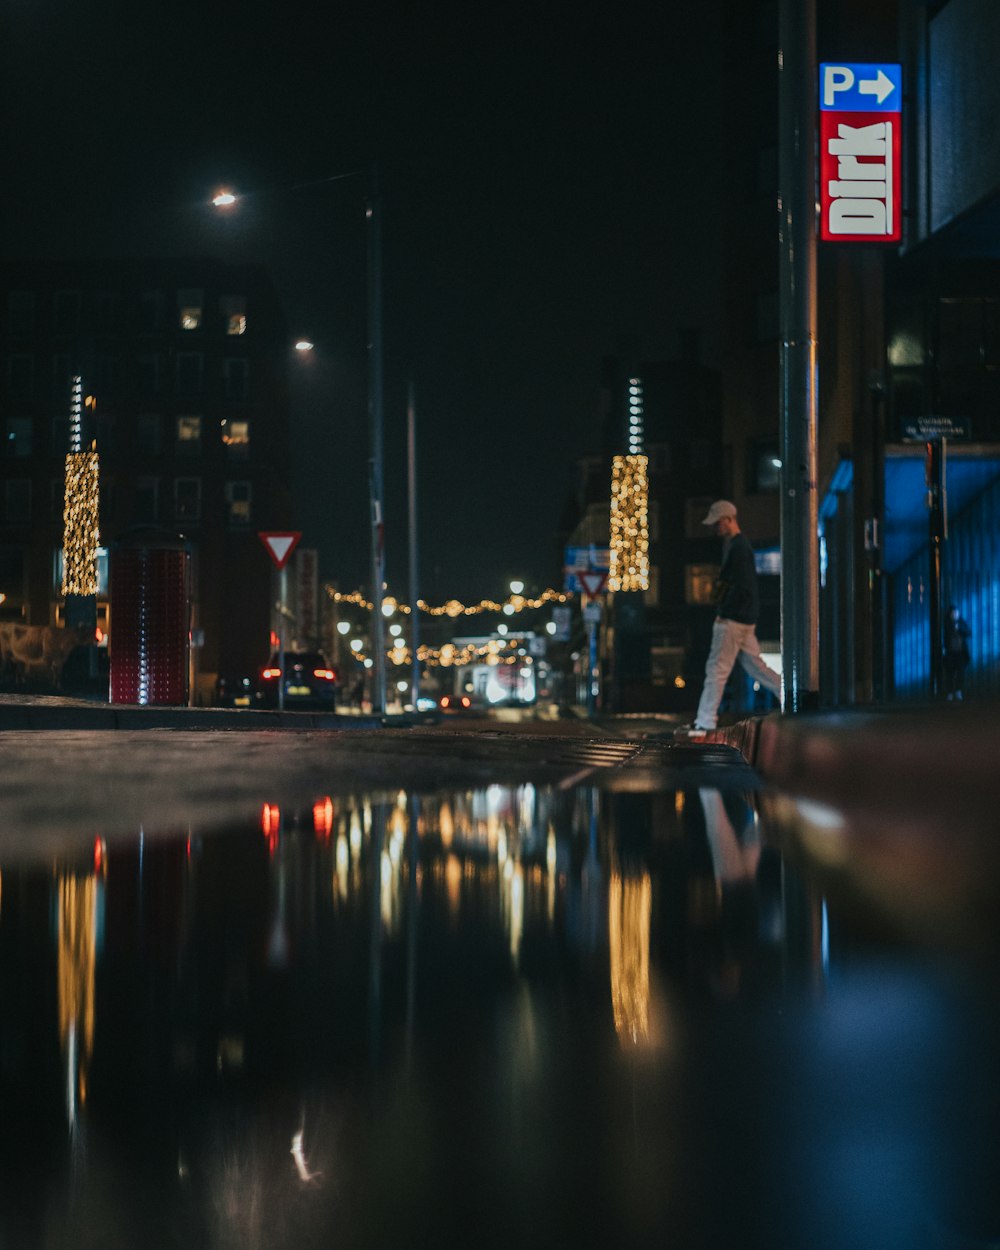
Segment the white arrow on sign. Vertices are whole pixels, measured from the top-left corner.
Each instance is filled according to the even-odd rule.
[[[301,532],[259,532],[258,535],[268,551],[275,565],[279,570],[283,568],[301,537]]]
[[[895,89],[895,85],[889,77],[880,68],[877,75],[874,79],[862,79],[857,83],[859,93],[875,95],[877,101],[880,105],[890,93]]]

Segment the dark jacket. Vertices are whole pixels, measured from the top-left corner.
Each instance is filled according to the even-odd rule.
[[[744,624],[757,624],[760,609],[756,570],[753,549],[744,534],[740,532],[731,539],[725,552],[718,583],[717,616]]]
[[[971,636],[971,630],[967,622],[960,617],[952,619],[950,615],[946,618],[944,629],[944,657],[952,662],[967,665],[970,660],[968,641]]]

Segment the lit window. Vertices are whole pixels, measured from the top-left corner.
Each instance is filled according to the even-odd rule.
[[[202,427],[202,418],[198,416],[179,416],[177,420],[177,450],[179,454],[197,454],[200,450]]]
[[[185,289],[178,292],[179,325],[182,330],[187,331],[198,329],[201,325],[203,312],[203,292],[199,289]]]
[[[251,483],[244,481],[226,482],[225,493],[229,525],[236,526],[250,525],[251,517]]]
[[[237,295],[222,296],[221,304],[227,336],[237,336],[244,334],[247,328],[246,307],[246,297]]]
[[[687,604],[708,605],[713,604],[713,595],[716,582],[719,572],[719,566],[715,564],[690,564],[685,566],[685,600]]]
[[[222,441],[228,450],[229,458],[245,458],[248,454],[250,437],[248,420],[228,420],[224,419],[221,423]]]

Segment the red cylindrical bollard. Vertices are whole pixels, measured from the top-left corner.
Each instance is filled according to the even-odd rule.
[[[110,558],[110,698],[112,703],[155,705],[187,705],[189,693],[190,606],[190,545],[181,537],[160,531],[142,530],[123,537],[111,547]]]

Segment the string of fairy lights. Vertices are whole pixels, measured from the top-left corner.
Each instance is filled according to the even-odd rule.
[[[422,664],[432,667],[459,667],[481,661],[490,666],[532,665],[533,658],[525,654],[522,638],[512,637],[463,644],[447,643],[439,647],[420,645],[417,650],[417,658]],[[536,597],[513,594],[504,602],[486,598],[470,605],[453,598],[440,605],[432,605],[423,600],[417,600],[417,610],[430,616],[454,619],[490,613],[512,616],[529,609],[537,609],[551,603],[566,604],[575,597],[572,593],[559,591],[549,588]],[[337,604],[354,606],[365,612],[373,612],[374,604],[359,591],[341,592],[329,585],[324,588],[330,600]],[[385,652],[391,664],[401,667],[412,663],[412,651],[400,637]],[[384,596],[382,603],[382,613],[387,618],[396,614],[411,615],[414,607],[391,596]],[[351,643],[351,654],[359,662],[367,665],[371,660],[362,642],[356,639]]]
[[[562,592],[549,588],[535,598],[514,594],[503,602],[485,599],[475,604],[465,604],[454,598],[440,605],[431,605],[420,599],[416,600],[418,610],[434,617],[445,616],[452,618],[476,615],[488,612],[512,615],[527,609],[537,609],[549,603],[567,603],[575,597],[570,592]],[[340,592],[327,585],[326,591],[332,602],[355,605],[368,612],[373,609],[374,604],[358,591]],[[408,616],[413,610],[412,606],[391,596],[384,596],[382,602],[382,613],[388,617],[397,612]]]
[[[610,517],[610,567],[607,588],[613,592],[644,592],[649,588],[648,458],[640,453],[614,457]],[[428,666],[463,666],[480,660],[491,665],[532,664],[532,656],[526,655],[521,638],[503,638],[459,646],[450,642],[441,647],[420,646],[417,650],[417,660]],[[536,597],[514,594],[502,602],[486,598],[468,605],[455,598],[434,606],[419,598],[415,609],[432,617],[462,618],[490,613],[514,616],[528,609],[535,610],[549,604],[567,604],[575,595],[549,588]],[[336,605],[350,605],[372,613],[375,605],[359,591],[342,592],[329,585],[325,587],[328,596]],[[387,652],[389,662],[400,667],[412,663],[412,652],[398,636]],[[387,595],[382,599],[383,616],[412,615],[414,606]],[[360,639],[351,643],[352,654],[359,662],[371,664]]]

